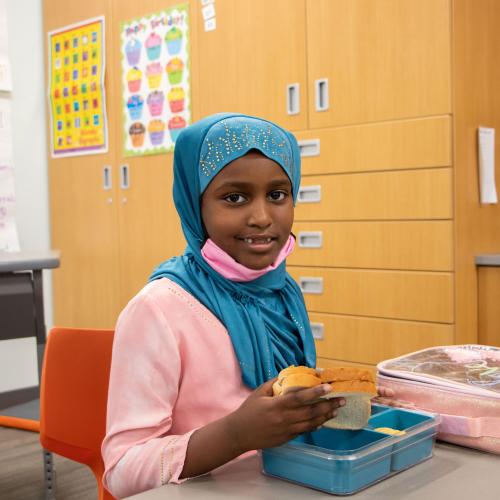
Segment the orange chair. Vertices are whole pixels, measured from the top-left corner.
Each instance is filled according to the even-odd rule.
[[[114,498],[102,485],[104,466],[101,454],[101,444],[105,435],[107,398],[114,331],[64,328],[53,328],[48,336],[44,359],[40,390],[40,441],[44,449],[58,454],[91,467],[98,484],[99,500],[110,500]]]

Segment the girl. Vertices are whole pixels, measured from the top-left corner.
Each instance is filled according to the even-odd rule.
[[[238,114],[216,114],[188,127],[177,139],[174,157],[174,199],[187,243],[186,254],[164,262],[153,274],[149,283],[125,308],[117,322],[109,387],[107,433],[102,449],[106,468],[104,483],[114,496],[122,497],[205,473],[251,450],[280,445],[301,433],[313,430],[334,416],[343,399],[317,400],[332,389],[328,385],[296,390],[276,398],[272,397],[272,382],[280,370],[292,364],[315,366],[315,348],[301,291],[285,269],[285,260],[295,245],[292,234],[293,210],[300,182],[300,156],[295,137],[269,121]]]

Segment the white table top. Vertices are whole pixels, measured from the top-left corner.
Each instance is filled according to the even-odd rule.
[[[433,458],[395,475],[346,498],[360,499],[402,500],[500,500],[500,456],[444,443],[436,443]],[[227,465],[208,475],[187,481],[181,485],[168,485],[130,497],[136,500],[192,500],[196,499],[211,500],[299,500],[307,499],[316,500],[332,500],[335,496],[266,476],[261,473],[260,460],[254,456]]]
[[[46,250],[48,251],[28,252],[0,252],[0,272],[7,272],[33,270],[44,269],[53,269],[59,267],[60,263],[60,252],[57,250]]]

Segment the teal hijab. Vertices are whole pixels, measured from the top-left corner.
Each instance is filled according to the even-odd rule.
[[[315,347],[301,291],[295,282],[286,271],[285,262],[272,271],[251,282],[236,282],[226,279],[212,268],[201,255],[201,250],[207,238],[203,228],[200,201],[202,193],[218,172],[232,161],[255,149],[279,164],[290,178],[295,202],[300,182],[300,156],[297,143],[293,135],[269,121],[241,114],[223,113],[207,117],[185,129],[177,139],[174,154],[174,176],[173,193],[175,205],[180,217],[187,245],[184,255],[170,259],[159,266],[150,277],[150,281],[165,277],[177,283],[210,310],[226,326],[241,368],[244,383],[253,389],[277,375],[280,370],[290,365],[303,364],[314,367],[316,362]]]

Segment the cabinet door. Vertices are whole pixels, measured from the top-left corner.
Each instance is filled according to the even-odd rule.
[[[206,31],[201,12],[201,2],[197,2],[198,18],[196,53],[199,69],[193,100],[197,118],[218,112],[227,111],[242,112],[272,120],[289,129],[296,130],[307,128],[306,50],[305,17],[305,0],[219,0],[215,3],[216,15],[216,30]],[[300,110],[295,114],[287,114],[287,92],[292,92]],[[298,84],[295,90],[288,90],[288,85]]]
[[[309,107],[309,127],[314,128],[451,113],[450,77],[451,9],[450,0],[307,0],[307,44]]]
[[[120,306],[124,307],[129,300],[145,285],[150,274],[159,263],[183,252],[185,244],[176,210],[173,203],[172,194],[173,168],[173,153],[144,156],[125,157],[123,144],[124,110],[122,79],[122,61],[119,55],[120,48],[121,24],[143,16],[148,16],[183,2],[176,0],[149,0],[138,3],[131,0],[113,0],[113,38],[115,42],[115,57],[108,63],[113,66],[113,71],[117,76],[113,86],[112,106],[116,111],[113,119],[116,148],[115,155],[117,167],[121,175],[125,166],[128,187],[123,188],[122,177],[118,183],[118,206],[120,253]],[[190,31],[192,40],[194,30],[193,21],[194,13],[191,7],[190,16]],[[191,72],[194,65],[191,60]],[[197,8],[199,3],[194,2]]]
[[[119,257],[116,200],[112,190],[105,190],[103,184],[103,167],[113,165],[114,138],[110,131],[109,136],[110,153],[67,158],[49,159],[51,214],[51,230],[52,248],[61,250],[61,266],[53,272],[54,322],[59,325],[81,327],[113,327],[119,310],[118,295],[118,269]],[[84,2],[61,0],[44,1],[44,19],[46,32],[93,17],[105,15],[108,23],[110,11],[109,1],[89,0]],[[112,53],[112,42],[109,30],[106,30],[106,59],[110,61]],[[107,69],[106,76],[106,93],[113,87],[114,74]],[[108,116],[110,110],[108,101]]]

